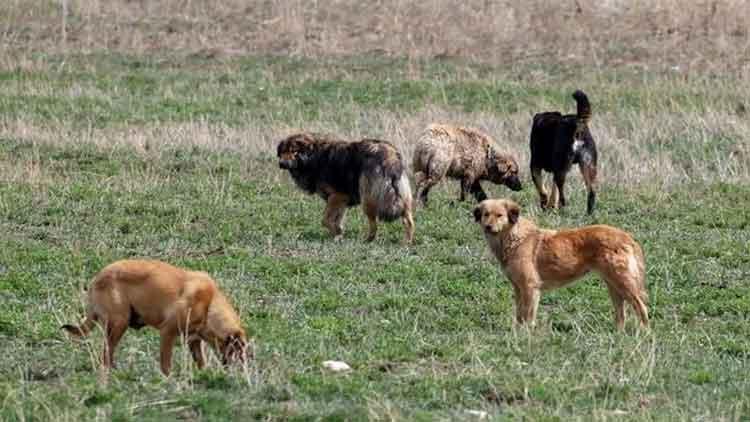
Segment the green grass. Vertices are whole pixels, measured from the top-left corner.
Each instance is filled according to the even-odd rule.
[[[456,182],[438,187],[429,209],[417,211],[416,245],[402,247],[400,224],[384,224],[375,244],[362,243],[367,224],[358,208],[349,211],[344,242],[334,243],[321,225],[323,202],[300,192],[274,162],[272,150],[257,156],[200,147],[156,146],[157,152],[77,142],[48,143],[22,136],[0,138],[0,167],[6,171],[0,189],[0,417],[5,420],[76,420],[108,417],[114,420],[227,419],[355,420],[366,419],[470,419],[465,410],[483,410],[500,419],[566,420],[571,418],[688,419],[749,418],[750,301],[750,186],[698,181],[665,189],[649,184],[601,187],[599,208],[594,219],[584,216],[585,195],[577,179],[569,184],[570,207],[558,213],[540,213],[530,180],[519,194],[490,185],[491,196],[511,196],[523,205],[523,213],[547,227],[571,227],[597,222],[630,230],[646,251],[653,330],[638,333],[631,318],[625,334],[614,331],[607,291],[596,276],[543,296],[538,327],[530,332],[513,326],[511,290],[472,219],[472,203],[456,203]],[[430,104],[501,114],[511,107],[525,109],[528,100],[567,104],[571,80],[543,89],[523,79],[504,79],[504,70],[477,70],[477,79],[459,77],[461,69],[448,63],[424,64],[423,77],[413,81],[403,73],[403,63],[370,63],[367,58],[331,70],[328,63],[303,62],[313,68],[295,75],[300,61],[280,59],[239,60],[226,71],[197,63],[156,63],[153,59],[91,56],[67,63],[65,72],[4,73],[0,114],[41,126],[53,120],[73,129],[89,125],[109,127],[206,119],[238,126],[248,114],[266,116],[269,123],[316,117],[345,121],[355,105],[405,113]],[[246,369],[223,371],[214,359],[207,370],[192,369],[183,347],[176,350],[176,372],[165,380],[158,371],[158,336],[154,330],[129,331],[118,350],[118,364],[107,386],[99,383],[96,368],[101,335],[79,344],[69,341],[57,327],[82,315],[81,292],[96,271],[115,259],[138,256],[156,258],[211,273],[233,299],[255,344],[256,358]],[[354,370],[339,376],[322,370],[322,360],[344,359]],[[637,99],[622,98],[624,112],[652,106],[640,89]],[[666,86],[673,100],[700,108],[704,105]],[[362,61],[378,76],[356,76]],[[615,109],[614,95],[603,100],[602,107]],[[26,88],[50,91],[47,95],[24,94]],[[13,179],[13,171],[29,175]]]
[[[237,60],[222,67],[207,65],[196,59],[175,64],[168,59],[160,60],[122,56],[73,56],[63,58],[49,57],[50,71],[32,71],[12,70],[0,72],[1,83],[0,114],[7,118],[22,117],[39,123],[50,120],[69,122],[72,127],[105,127],[109,125],[192,121],[196,119],[237,126],[246,122],[250,112],[253,119],[268,122],[331,119],[344,127],[356,117],[352,107],[377,108],[398,111],[416,111],[427,105],[449,106],[465,112],[487,111],[503,115],[529,109],[542,97],[564,110],[572,110],[571,91],[578,87],[603,86],[595,94],[597,113],[614,111],[624,113],[642,110],[645,104],[652,109],[703,112],[717,103],[741,104],[745,99],[742,93],[735,90],[734,81],[717,78],[701,78],[685,83],[666,75],[638,75],[631,72],[583,73],[578,69],[540,68],[548,81],[540,85],[527,71],[467,65],[449,61],[422,62],[417,65],[418,77],[409,77],[405,61],[361,58],[351,58],[341,61],[274,58],[257,58]]]

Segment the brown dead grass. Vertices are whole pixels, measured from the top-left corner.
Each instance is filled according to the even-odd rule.
[[[410,164],[416,139],[428,123],[435,122],[469,124],[491,135],[500,147],[515,155],[522,168],[529,160],[528,151],[529,111],[514,113],[499,119],[493,112],[468,113],[436,107],[429,107],[417,112],[396,112],[381,110],[358,109],[356,114],[368,123],[366,127],[343,127],[328,119],[305,122],[304,127],[292,127],[287,123],[252,120],[240,127],[198,121],[141,126],[111,127],[100,129],[74,129],[64,122],[54,122],[42,127],[24,120],[6,120],[0,127],[0,138],[20,139],[60,146],[90,144],[105,152],[123,146],[131,148],[153,165],[167,160],[174,149],[195,147],[209,151],[226,152],[245,157],[247,165],[237,171],[248,176],[256,173],[260,162],[274,161],[276,142],[297,129],[334,133],[351,140],[374,136],[393,141],[402,152],[406,161]],[[750,120],[721,112],[685,112],[678,113],[645,111],[626,115],[610,112],[596,114],[591,124],[600,154],[600,180],[602,184],[629,187],[644,185],[660,188],[669,188],[686,183],[709,182],[748,183],[750,177]],[[45,177],[44,169],[34,162],[18,162],[0,172],[2,181],[29,181]],[[584,186],[578,180],[578,171],[571,172],[575,188]],[[716,139],[733,139],[731,146],[717,144]],[[272,179],[280,176],[273,172]]]
[[[136,54],[160,52],[216,58],[250,54],[291,55],[311,57],[353,55],[367,53],[413,58],[457,57],[494,64],[512,65],[542,62],[584,64],[594,66],[635,66],[652,70],[674,68],[690,71],[730,72],[746,76],[750,75],[750,8],[745,0],[703,0],[687,2],[679,0],[585,0],[471,1],[462,3],[449,0],[352,2],[347,0],[306,1],[234,0],[213,1],[177,0],[5,0],[0,16],[0,52],[5,66],[23,64],[32,52],[88,52],[105,50]]]

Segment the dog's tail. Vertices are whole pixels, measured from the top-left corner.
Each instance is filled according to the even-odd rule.
[[[591,106],[589,101],[585,93],[581,90],[576,90],[572,95],[575,100],[577,104],[577,113],[576,117],[579,122],[586,124],[590,121],[592,113]]]
[[[385,221],[392,221],[405,215],[412,207],[412,195],[411,188],[400,153],[394,150],[390,151],[385,159],[365,169],[360,180],[360,193],[363,201],[370,201],[376,205],[378,217]]]
[[[649,326],[648,301],[649,303],[648,293],[646,285],[645,258],[642,249],[638,243],[633,241],[631,254],[629,256],[629,271],[635,275],[637,286],[637,297],[633,297],[633,306],[643,326]]]

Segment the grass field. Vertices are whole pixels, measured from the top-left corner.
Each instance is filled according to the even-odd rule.
[[[616,65],[613,52],[598,63],[567,63],[555,57],[540,63],[473,62],[471,54],[438,58],[439,44],[417,54],[350,53],[347,42],[334,43],[343,50],[317,56],[325,43],[297,44],[283,55],[182,54],[96,44],[107,28],[114,39],[128,31],[79,7],[84,1],[73,1],[65,42],[83,51],[61,48],[60,40],[27,22],[45,18],[43,2],[15,2],[10,14],[1,16],[0,101],[0,420],[477,420],[470,411],[484,411],[490,419],[567,420],[571,419],[740,420],[750,419],[750,206],[750,82],[745,61],[734,58],[694,71]],[[472,219],[472,202],[458,203],[456,181],[436,188],[429,208],[416,212],[416,244],[403,247],[400,224],[384,224],[375,243],[363,243],[367,222],[358,208],[348,212],[344,242],[334,243],[321,224],[323,201],[300,192],[276,163],[275,144],[284,136],[300,128],[330,132],[352,139],[368,135],[393,141],[409,160],[419,131],[435,120],[480,127],[518,157],[525,187],[521,193],[486,184],[491,197],[511,197],[524,206],[522,213],[546,227],[571,227],[594,223],[612,224],[632,232],[645,250],[653,329],[639,332],[631,314],[624,334],[615,332],[607,290],[596,276],[543,296],[537,328],[531,331],[513,326],[511,290]],[[100,332],[80,344],[69,341],[58,328],[82,315],[82,290],[105,264],[124,257],[148,257],[210,272],[234,301],[255,344],[255,361],[225,372],[214,357],[206,371],[193,368],[185,348],[177,348],[174,374],[165,379],[158,370],[158,335],[154,330],[128,331],[118,351],[118,364],[107,385],[99,381]],[[570,94],[578,87],[589,93],[594,109],[592,128],[601,153],[599,204],[595,217],[585,217],[585,191],[577,173],[568,178],[569,207],[559,212],[541,213],[527,169],[529,120],[536,111],[576,109]],[[331,374],[320,367],[328,359],[345,360],[354,370],[344,374]],[[291,2],[283,21],[293,21],[303,3]],[[724,5],[714,17],[732,28]],[[202,23],[187,25],[197,40]]]
[[[499,416],[570,417],[736,418],[750,413],[748,371],[750,291],[750,213],[745,161],[723,177],[717,174],[722,155],[712,164],[698,160],[723,139],[688,140],[681,151],[654,149],[683,169],[672,182],[635,172],[634,183],[624,183],[631,157],[605,158],[599,210],[593,220],[584,216],[584,193],[578,177],[571,181],[571,207],[559,213],[539,213],[531,183],[519,194],[491,186],[493,196],[511,196],[524,205],[524,213],[553,228],[603,222],[631,230],[646,250],[654,330],[615,334],[606,290],[594,276],[573,287],[543,296],[540,326],[531,333],[513,328],[510,290],[472,221],[470,203],[455,205],[456,183],[440,187],[430,208],[417,213],[417,244],[410,248],[399,245],[401,226],[388,224],[374,246],[362,243],[366,223],[358,209],[349,213],[345,242],[333,243],[320,224],[323,201],[301,194],[275,163],[273,145],[290,127],[309,125],[350,135],[399,132],[399,116],[434,116],[503,124],[503,113],[519,114],[524,101],[570,108],[569,89],[544,88],[487,76],[469,82],[402,78],[400,64],[388,63],[383,79],[329,77],[313,80],[316,72],[327,73],[326,64],[271,59],[239,62],[231,73],[189,62],[183,71],[128,57],[71,58],[64,72],[3,72],[0,208],[2,234],[0,241],[2,416],[7,419],[186,418],[466,418],[468,408]],[[107,387],[98,384],[96,373],[100,337],[76,346],[57,329],[81,314],[81,291],[96,271],[112,260],[132,256],[152,257],[211,272],[233,297],[255,342],[257,359],[243,371],[193,370],[182,352],[175,375],[162,379],[157,366],[158,337],[155,332],[127,333],[120,354],[120,366]],[[620,107],[592,94],[598,115],[647,113],[637,93]],[[494,99],[459,102],[507,83],[521,104]],[[345,359],[355,370],[335,376],[320,369],[322,359]],[[524,127],[501,142],[525,156]],[[424,72],[460,73],[447,65],[425,65]],[[398,141],[406,151],[415,134],[409,128]],[[748,141],[730,137],[731,148],[746,148]],[[336,68],[343,72],[362,65],[356,60]],[[615,141],[601,137],[603,157]],[[705,106],[683,98],[682,108]],[[439,92],[448,92],[456,98],[442,103]],[[307,70],[284,79],[266,75],[291,75],[298,67]],[[714,95],[711,106],[731,101]]]

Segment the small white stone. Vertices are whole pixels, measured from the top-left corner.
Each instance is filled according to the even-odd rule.
[[[488,417],[488,413],[484,411],[474,410],[466,410],[466,413],[477,417],[477,419],[482,420],[486,419]]]
[[[327,361],[322,362],[323,367],[334,372],[339,372],[351,370],[351,367],[346,363],[342,361],[327,360]]]
[[[610,413],[614,415],[619,416],[627,415],[628,413],[629,412],[619,409],[615,409],[610,412]]]

